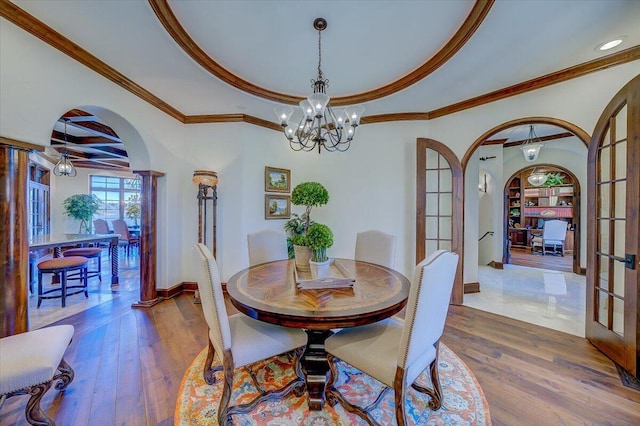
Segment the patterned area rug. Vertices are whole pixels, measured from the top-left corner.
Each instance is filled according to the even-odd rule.
[[[491,425],[489,409],[479,384],[463,362],[447,346],[440,344],[439,368],[444,397],[442,407],[433,413],[428,407],[428,397],[410,388],[406,402],[406,411],[409,425]],[[367,425],[362,419],[343,410],[339,404],[331,408],[327,403],[322,411],[309,411],[305,393],[301,398],[291,394],[286,399],[269,401],[258,405],[250,414],[239,414],[232,416],[234,425],[287,426],[299,425],[330,426]],[[202,373],[207,352],[205,348],[195,359],[187,370],[180,386],[174,418],[175,425],[217,425],[217,410],[222,390],[221,384],[222,372],[216,373],[219,382],[211,386],[204,381]],[[372,401],[382,388],[381,383],[341,361],[338,366],[340,372],[337,387],[348,400],[362,406]],[[260,371],[259,384],[265,378],[277,388],[294,377],[291,356],[283,355],[252,365],[253,371]],[[234,389],[230,405],[247,402],[257,395],[248,373],[240,368],[234,375]],[[380,424],[387,425],[395,424],[393,392],[387,392],[374,415]],[[428,375],[424,373],[416,382],[430,385]]]

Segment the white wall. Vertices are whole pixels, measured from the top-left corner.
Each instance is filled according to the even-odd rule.
[[[280,133],[242,123],[184,125],[5,21],[0,21],[0,135],[47,146],[54,122],[69,109],[94,105],[107,116],[122,117],[127,123],[132,167],[165,172],[166,176],[158,179],[158,248],[158,288],[165,288],[195,278],[192,268],[192,247],[197,237],[197,191],[191,180],[193,170],[203,168],[219,171],[218,254],[224,281],[247,264],[246,233],[268,227],[280,228],[284,222],[264,220],[264,165],[291,169],[293,185],[308,180],[320,180],[330,191],[330,204],[313,210],[313,219],[330,225],[337,237],[329,255],[350,257],[353,253],[356,232],[376,228],[398,236],[396,268],[409,276],[414,264],[415,241],[415,142],[417,137],[429,137],[445,143],[461,158],[477,137],[494,126],[514,118],[536,115],[556,117],[575,123],[590,133],[601,111],[615,92],[640,71],[640,61],[624,65],[534,92],[427,122],[381,123],[361,126],[350,150],[345,153],[294,153]],[[478,195],[477,187],[478,171],[477,165],[471,179],[475,199],[467,193],[467,202],[472,202],[465,211],[465,234],[465,282],[477,281]],[[59,201],[73,188],[57,181],[54,198]],[[81,176],[76,189],[88,184]]]

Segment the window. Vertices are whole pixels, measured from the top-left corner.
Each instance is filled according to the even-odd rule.
[[[50,202],[49,179],[49,170],[34,163],[29,164],[28,209],[28,227],[29,239],[36,235],[50,234]]]
[[[91,194],[95,195],[100,201],[101,206],[94,216],[94,219],[103,219],[110,223],[114,220],[122,219],[126,221],[129,226],[138,226],[140,214],[140,193],[141,183],[139,179],[130,177],[100,176],[90,176],[90,188]]]

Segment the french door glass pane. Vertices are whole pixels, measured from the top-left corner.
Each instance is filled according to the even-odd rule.
[[[613,264],[613,293],[618,296],[624,298],[625,274],[625,264],[616,260]]]
[[[613,302],[613,331],[623,337],[624,331],[624,301],[614,297]]]
[[[608,280],[609,268],[610,258],[606,256],[599,256],[599,278],[596,284],[596,288],[601,288],[607,290],[608,288]]]
[[[616,125],[616,140],[619,141],[627,138],[627,106],[625,105],[619,112],[615,117]]]
[[[609,247],[610,243],[609,236],[609,228],[610,220],[605,219],[598,221],[600,230],[600,232],[597,250],[605,254],[609,254]]]
[[[608,183],[604,183],[599,185],[600,199],[600,207],[599,211],[602,218],[606,218],[610,217],[610,201],[611,185]]]
[[[440,230],[439,238],[446,240],[451,240],[452,236],[452,218],[449,216],[441,216],[439,222],[439,232]]]
[[[426,220],[425,235],[427,239],[437,239],[438,237],[438,217],[426,217]]]
[[[452,174],[450,169],[443,169],[445,170],[440,170],[440,188],[439,188],[441,192],[451,192],[452,190]],[[447,166],[444,162],[443,167]]]
[[[452,214],[452,194],[450,193],[441,193],[440,196],[440,209],[439,213],[440,215],[451,216]]]
[[[619,143],[615,145],[615,175],[616,179],[621,179],[626,178],[627,156],[627,142],[625,141]]]
[[[426,149],[426,168],[429,169],[437,169],[438,167],[438,162],[439,154],[435,151],[431,149]]]
[[[429,192],[438,192],[438,182],[439,172],[436,170],[427,170],[426,173],[426,191]]]
[[[614,216],[617,218],[626,218],[626,181],[616,182],[614,186],[615,196],[615,207]]]
[[[614,256],[620,257],[624,257],[625,253],[625,237],[626,221],[622,220],[616,220],[614,223]]]
[[[426,194],[426,215],[437,215],[438,213],[438,198],[439,198],[437,193],[432,193],[434,194]]]
[[[600,150],[600,181],[607,181],[611,180],[611,168],[610,166],[611,150],[610,146],[606,146]]]
[[[451,240],[440,240],[439,243],[439,249],[441,249],[450,251],[451,249]]]
[[[598,291],[598,299],[599,303],[598,304],[597,321],[604,326],[608,328],[608,294],[603,291]]]

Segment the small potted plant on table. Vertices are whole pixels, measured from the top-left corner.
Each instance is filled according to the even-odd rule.
[[[311,250],[306,236],[312,222],[310,216],[312,207],[321,206],[327,204],[329,197],[328,192],[324,186],[317,182],[304,182],[297,185],[293,190],[291,196],[291,202],[295,205],[304,205],[306,208],[304,214],[291,220],[291,227],[288,222],[285,227],[291,234],[294,227],[297,234],[290,235],[294,247],[296,268],[301,271],[309,271],[309,259],[311,256]],[[295,224],[295,220],[300,221]],[[300,233],[300,224],[302,228]]]
[[[312,258],[309,262],[311,273],[313,279],[329,276],[329,270],[330,262],[326,252],[327,249],[333,245],[333,234],[330,228],[326,225],[317,223],[310,226],[306,236],[306,241],[308,245],[312,250]]]

